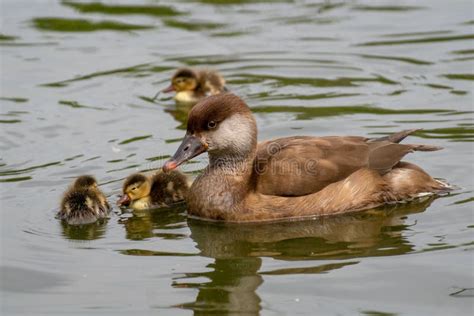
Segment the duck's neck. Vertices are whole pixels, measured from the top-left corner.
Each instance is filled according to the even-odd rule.
[[[243,175],[251,174],[251,172],[255,155],[255,150],[251,150],[253,151],[243,154],[239,154],[217,155],[210,153],[209,156],[209,165],[208,169],[214,172],[218,173],[222,175],[229,175],[233,176],[238,175],[244,176]]]
[[[249,189],[249,185],[252,174],[252,169],[255,152],[251,152],[250,155],[228,155],[224,156],[209,154],[210,162],[208,168],[194,182],[187,196],[188,212],[192,215],[204,218],[223,219],[227,218],[232,213],[239,212],[242,204]]]

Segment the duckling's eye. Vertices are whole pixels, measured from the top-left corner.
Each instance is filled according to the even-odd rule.
[[[216,128],[217,124],[215,121],[209,121],[208,124],[208,128],[212,129]]]
[[[136,187],[134,187],[130,190],[134,191],[138,188]]]

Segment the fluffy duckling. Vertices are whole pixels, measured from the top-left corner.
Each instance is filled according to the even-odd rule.
[[[92,176],[88,175],[84,175],[77,178],[70,188],[65,192],[61,202],[61,207],[57,217],[71,225],[76,225],[89,224],[107,216],[110,210],[110,206],[107,201],[105,196],[98,187],[96,179]]]
[[[207,69],[199,69],[181,68],[176,71],[171,80],[171,85],[165,89],[157,93],[153,99],[154,101],[161,92],[166,93],[174,91],[176,92],[174,99],[180,103],[196,103],[203,98],[210,95],[215,95],[227,90],[225,86],[225,80],[218,72]]]
[[[158,172],[151,176],[147,176],[140,173],[133,174],[126,178],[123,185],[123,194],[117,203],[120,206],[130,206],[132,209],[139,210],[149,209],[154,207],[165,206],[178,202],[183,201],[189,188],[188,178],[180,172],[175,170],[175,171],[168,173]]]
[[[435,179],[416,165],[401,161],[407,154],[417,151],[426,152],[442,149],[436,146],[420,144],[400,144],[402,140],[416,130],[404,131],[376,139],[357,136],[329,136],[325,137],[295,136],[270,140],[258,143],[256,122],[249,107],[238,97],[228,92],[203,99],[190,110],[186,135],[173,157],[164,164],[163,171],[169,171],[198,155],[207,152],[209,157],[209,166],[194,181],[186,197],[188,213],[196,217],[235,222],[276,220],[328,215],[366,210],[388,203],[402,202],[427,194],[439,194],[450,190],[449,185]]]

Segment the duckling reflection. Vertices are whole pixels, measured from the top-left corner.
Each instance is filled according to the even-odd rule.
[[[75,240],[80,240],[87,241],[99,239],[103,237],[106,231],[106,226],[107,224],[105,220],[99,220],[99,221],[92,223],[84,225],[69,225],[63,221],[61,222],[62,234],[66,239]]]
[[[132,216],[127,218],[123,218],[118,222],[125,226],[126,238],[130,240],[141,240],[154,237],[158,237],[168,239],[179,239],[185,237],[180,234],[174,233],[171,231],[180,227],[179,223],[183,223],[180,226],[185,227],[186,214],[184,205],[174,205],[176,206],[163,208],[159,210],[134,210]]]
[[[199,292],[195,301],[178,305],[182,308],[194,310],[195,312],[238,311],[244,310],[248,313],[257,313],[261,309],[257,289],[263,281],[263,276],[269,274],[275,275],[310,274],[321,273],[348,267],[358,263],[357,258],[369,256],[387,256],[405,254],[414,250],[414,246],[402,235],[409,225],[405,223],[406,215],[423,212],[435,198],[431,197],[421,201],[385,207],[351,215],[328,217],[308,221],[248,224],[216,223],[189,219],[188,224],[191,230],[191,236],[203,256],[214,258],[214,263],[206,267],[214,270],[200,273],[189,273],[174,279],[173,286],[177,288],[185,287],[197,288]],[[269,271],[261,271],[261,257],[270,257],[288,261],[299,260],[319,260],[315,267],[294,267]],[[206,277],[206,282],[200,283],[192,280]],[[326,262],[329,260],[345,260],[340,262]]]
[[[176,102],[176,103],[175,107],[165,109],[165,112],[171,115],[177,122],[182,123],[176,128],[179,129],[184,130],[186,129],[186,125],[189,112],[195,104],[191,103],[184,103]]]

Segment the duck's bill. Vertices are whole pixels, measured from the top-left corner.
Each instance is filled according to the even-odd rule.
[[[162,169],[166,172],[172,170],[176,168],[183,163],[207,151],[208,146],[204,143],[197,137],[193,135],[189,135],[187,134],[179,147],[173,157],[168,160],[164,165]]]
[[[128,206],[130,204],[130,200],[131,201],[129,196],[127,195],[129,194],[123,194],[125,195],[121,196],[119,200],[117,201],[117,205],[120,206]]]

